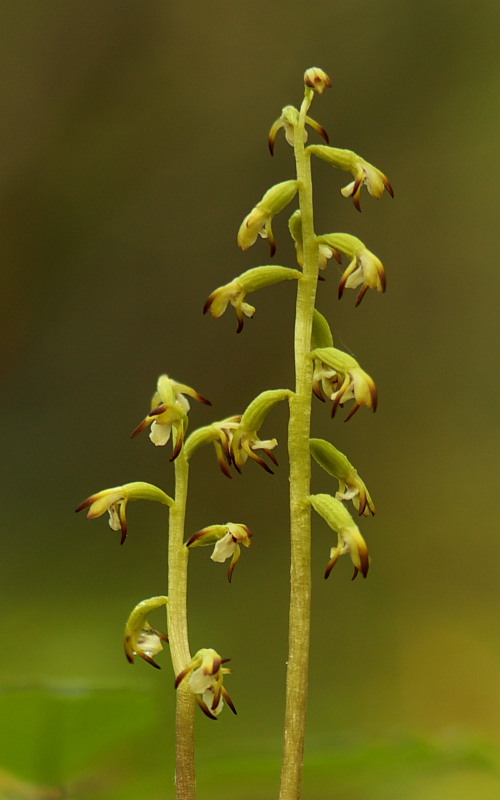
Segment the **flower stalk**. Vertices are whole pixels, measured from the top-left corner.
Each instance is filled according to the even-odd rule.
[[[307,709],[310,624],[311,582],[310,553],[311,545],[311,517],[309,501],[311,467],[309,449],[312,380],[313,366],[310,358],[311,336],[318,277],[318,245],[314,234],[312,181],[310,159],[304,148],[304,135],[307,112],[311,103],[314,90],[306,85],[305,93],[293,139],[297,176],[299,184],[299,199],[302,227],[303,277],[298,283],[294,343],[295,370],[296,378],[295,393],[290,399],[290,413],[288,435],[288,448],[290,464],[290,504],[291,550],[289,640],[284,733],[284,749],[281,775],[280,800],[297,800],[300,795]]]
[[[191,661],[188,633],[187,610],[187,584],[189,551],[184,542],[184,535],[189,473],[189,463],[182,449],[175,461],[175,502],[170,508],[168,550],[168,585],[169,589],[168,630],[173,669],[176,676],[184,670]],[[194,800],[196,794],[194,740],[195,710],[195,697],[187,684],[181,683],[176,691],[176,764],[175,779],[177,800]]]

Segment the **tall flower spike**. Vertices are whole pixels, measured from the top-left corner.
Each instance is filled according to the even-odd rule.
[[[310,438],[310,452],[317,463],[329,474],[338,479],[339,488],[335,496],[337,500],[351,500],[359,514],[365,516],[374,515],[376,510],[371,497],[364,483],[353,466],[344,454],[328,442],[322,439]]]
[[[376,198],[380,198],[385,189],[392,198],[394,194],[390,181],[385,174],[361,157],[352,151],[321,145],[311,145],[306,149],[309,154],[315,155],[336,168],[351,172],[355,179],[341,190],[343,197],[352,197],[356,210],[361,211],[360,200],[361,187],[366,186],[369,194]]]
[[[174,461],[182,448],[187,424],[187,413],[191,407],[185,394],[206,405],[211,405],[210,401],[188,386],[177,382],[164,373],[158,378],[157,389],[152,398],[151,405],[151,411],[133,432],[131,439],[151,425],[150,436],[151,441],[158,447],[167,444],[173,433],[173,451],[170,461]]]
[[[245,524],[229,522],[225,524],[219,524],[208,526],[194,534],[185,545],[189,548],[215,544],[214,550],[210,558],[215,562],[222,563],[231,557],[231,561],[228,572],[228,581],[231,582],[233,573],[241,554],[240,544],[248,548],[252,545],[252,535],[249,528]]]
[[[277,439],[261,441],[258,437],[258,431],[273,406],[277,403],[289,398],[293,392],[289,390],[269,390],[263,392],[254,399],[245,410],[238,428],[234,431],[231,446],[231,457],[236,470],[240,473],[249,456],[266,471],[273,475],[272,470],[263,459],[256,455],[255,450],[262,450],[271,460],[274,464],[279,465],[272,451],[277,445]]]
[[[310,353],[310,357],[323,364],[325,369],[329,368],[332,373],[329,379],[334,390],[329,396],[333,402],[332,411],[334,417],[337,407],[354,398],[355,404],[344,421],[348,421],[361,405],[375,411],[377,407],[377,393],[374,381],[359,365],[353,357],[335,348],[325,347],[316,349]]]
[[[93,519],[99,517],[108,512],[109,516],[109,524],[113,531],[121,531],[121,539],[120,544],[124,544],[127,534],[126,506],[129,500],[136,500],[141,499],[159,502],[170,507],[175,502],[167,494],[157,487],[151,484],[143,482],[133,482],[123,485],[104,490],[90,496],[74,510],[78,512],[88,508],[87,519]]]
[[[386,280],[384,268],[380,260],[370,251],[366,247],[362,241],[356,237],[348,234],[336,233],[317,237],[317,241],[320,248],[324,246],[335,248],[348,256],[352,260],[344,272],[339,283],[338,295],[339,299],[343,296],[344,288],[355,288],[361,285],[361,289],[355,304],[356,308],[361,302],[365,294],[370,287],[380,293],[386,292]]]
[[[234,705],[228,693],[223,684],[224,675],[229,674],[232,670],[223,666],[230,659],[222,659],[215,650],[203,648],[196,653],[187,667],[178,674],[175,683],[175,689],[187,678],[190,690],[194,695],[203,713],[211,719],[215,719],[222,710],[225,701],[235,715],[237,713]]]
[[[367,546],[359,530],[348,511],[340,501],[327,494],[314,494],[308,498],[314,509],[338,535],[338,545],[330,550],[330,560],[325,571],[325,579],[329,577],[330,573],[340,556],[349,554],[354,567],[353,580],[357,577],[359,572],[366,578],[370,564]]]
[[[269,239],[271,257],[275,254],[276,248],[272,227],[272,218],[289,204],[298,190],[298,180],[288,180],[272,186],[264,195],[261,200],[244,219],[240,227],[237,238],[238,244],[242,250],[247,250],[254,244],[259,236]]]
[[[209,311],[213,318],[218,318],[224,314],[229,304],[235,308],[238,321],[237,334],[243,329],[244,317],[253,317],[256,309],[244,301],[247,293],[279,283],[286,280],[297,280],[301,278],[301,273],[297,270],[279,266],[270,265],[253,268],[243,273],[229,283],[216,289],[208,298],[204,305],[203,314]]]
[[[143,601],[136,605],[130,615],[125,627],[124,648],[126,657],[129,662],[133,664],[136,654],[157,669],[162,668],[156,662],[153,657],[163,650],[162,642],[168,642],[168,636],[152,627],[146,619],[152,611],[168,603],[168,596],[156,596]]]

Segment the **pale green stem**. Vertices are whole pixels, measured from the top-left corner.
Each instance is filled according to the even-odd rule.
[[[182,450],[175,462],[175,504],[170,508],[169,521],[168,565],[168,629],[171,655],[174,672],[176,676],[191,662],[188,636],[187,615],[187,573],[189,552],[184,543],[184,532],[189,473],[189,464]],[[196,792],[195,779],[194,732],[195,699],[186,681],[182,681],[176,691],[176,800],[194,800]]]
[[[300,799],[308,694],[308,682],[311,582],[310,557],[311,517],[309,504],[311,463],[309,449],[312,385],[312,363],[309,357],[312,325],[318,277],[318,248],[314,235],[311,169],[309,157],[305,152],[301,133],[304,129],[305,119],[313,93],[307,91],[301,108],[299,124],[294,147],[299,191],[303,244],[303,277],[298,283],[295,330],[295,354],[296,386],[295,393],[290,400],[290,411],[288,444],[290,467],[291,567],[289,638],[283,760],[281,776],[280,800],[296,800]]]

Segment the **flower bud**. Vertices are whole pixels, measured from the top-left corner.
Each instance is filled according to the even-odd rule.
[[[331,80],[327,74],[321,69],[316,67],[314,67],[306,70],[304,74],[304,82],[306,86],[312,88],[316,93],[322,94],[325,88],[331,88],[332,85]]]

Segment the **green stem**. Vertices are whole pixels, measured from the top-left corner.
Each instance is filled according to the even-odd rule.
[[[175,504],[170,508],[169,521],[168,567],[168,627],[171,657],[175,675],[179,674],[191,661],[188,636],[187,615],[187,573],[189,552],[184,543],[184,532],[189,472],[189,464],[182,450],[175,462]],[[194,800],[196,793],[195,779],[194,732],[195,698],[184,680],[176,690],[176,800]]]
[[[294,346],[295,352],[296,390],[290,401],[290,412],[288,442],[290,468],[291,570],[289,636],[283,757],[280,792],[280,800],[298,800],[300,796],[307,708],[310,623],[311,578],[310,558],[311,519],[309,502],[311,464],[309,449],[312,381],[312,363],[309,357],[312,325],[318,277],[318,249],[314,234],[312,188],[310,160],[305,152],[302,133],[313,93],[307,90],[302,104],[294,147],[299,191],[303,244],[303,277],[298,283]]]

